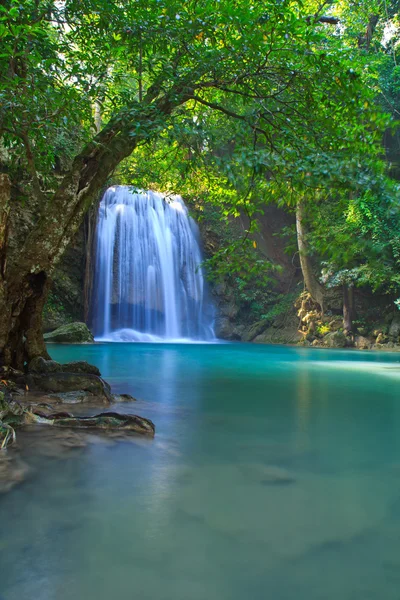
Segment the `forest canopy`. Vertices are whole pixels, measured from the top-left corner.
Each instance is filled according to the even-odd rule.
[[[121,1],[81,0],[58,2],[37,0],[5,1],[0,7],[0,149],[2,181],[0,203],[0,307],[5,316],[0,332],[0,360],[20,365],[30,357],[46,353],[41,334],[41,312],[53,270],[90,208],[112,177],[143,188],[155,187],[168,193],[177,192],[219,207],[222,220],[245,213],[249,224],[243,240],[221,250],[211,266],[218,272],[247,264],[250,269],[267,267],[252,251],[252,235],[266,204],[274,203],[296,213],[296,234],[304,282],[313,299],[323,308],[326,287],[363,285],[389,294],[395,299],[400,295],[398,205],[399,200],[397,123],[400,108],[399,33],[398,3],[371,0],[327,2],[281,0],[265,2],[211,0],[182,2],[171,0]],[[33,216],[21,244],[8,244],[6,235],[20,206],[29,204]]]

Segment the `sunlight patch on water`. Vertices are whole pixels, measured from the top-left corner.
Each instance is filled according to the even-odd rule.
[[[364,372],[373,375],[379,375],[392,378],[400,379],[400,361],[393,364],[381,362],[353,361],[316,361],[308,364],[321,370],[323,369],[338,370],[336,371],[342,370],[356,372]]]

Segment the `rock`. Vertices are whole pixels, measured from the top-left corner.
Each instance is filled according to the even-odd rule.
[[[268,328],[261,334],[255,337],[253,341],[255,343],[278,344],[296,344],[300,342],[304,339],[302,335],[297,328],[289,325],[289,326],[278,328],[272,326]]]
[[[106,382],[96,375],[84,373],[58,373],[42,374],[31,373],[27,377],[27,381],[30,389],[38,389],[47,392],[59,393],[76,392],[87,392],[89,396],[94,396],[108,402],[112,401],[110,387]]]
[[[96,366],[90,364],[85,361],[73,361],[68,363],[62,364],[52,360],[46,360],[41,357],[37,357],[32,359],[28,366],[28,370],[30,373],[47,374],[58,372],[73,373],[82,373],[100,376],[101,374],[99,370]]]
[[[328,325],[331,333],[339,330],[343,326],[343,322],[341,318],[337,318],[330,321]]]
[[[388,340],[388,336],[382,332],[381,333],[380,332],[376,338],[376,344],[385,344]]]
[[[323,339],[324,345],[333,348],[342,348],[347,346],[348,341],[344,333],[340,331],[335,331],[337,332],[332,332],[327,334]]]
[[[99,370],[96,366],[90,364],[85,361],[71,361],[73,362],[66,363],[61,365],[63,372],[72,373],[85,373],[100,376],[101,374]]]
[[[239,311],[239,307],[233,302],[229,302],[229,303],[221,305],[220,308],[220,314],[223,316],[227,317],[231,320],[233,321],[237,316]]]
[[[225,282],[223,282],[216,284],[213,288],[213,292],[218,296],[224,296],[226,293],[226,289],[227,287]]]
[[[44,374],[48,373],[61,372],[62,368],[61,364],[55,361],[51,360],[46,360],[41,357],[36,357],[30,361],[28,367],[28,371],[32,373],[39,373]]]
[[[242,335],[242,341],[249,342],[254,340],[254,338],[261,334],[267,327],[268,325],[268,321],[264,320],[262,320],[252,324],[247,330],[246,329]]]
[[[363,336],[359,335],[360,336],[356,336],[355,339],[354,346],[359,349],[369,349],[371,348],[371,344],[369,340]]]
[[[67,343],[93,343],[94,339],[92,334],[85,323],[77,322],[62,326],[50,333],[44,334],[44,338],[46,342]]]
[[[398,342],[399,341],[400,331],[400,315],[396,315],[393,319],[390,325],[388,333],[390,341],[394,342]]]
[[[116,402],[125,402],[136,401],[136,398],[128,394],[124,393],[125,394],[114,394],[113,396],[113,400]]]
[[[235,339],[234,336],[234,331],[235,327],[234,326],[227,317],[217,317],[215,325],[215,333],[217,337],[223,339],[227,340],[231,340]]]
[[[61,413],[45,414],[37,412],[27,414],[27,424],[37,422],[51,425],[59,427],[87,428],[103,430],[112,430],[133,431],[140,434],[154,436],[155,432],[155,426],[151,420],[135,415],[128,415],[111,412],[104,412],[96,415],[83,417],[70,415],[67,413]]]
[[[377,337],[381,334],[387,334],[388,332],[388,328],[386,325],[382,325],[380,326],[375,328],[372,333],[373,337]]]
[[[234,327],[232,335],[232,339],[237,340],[242,340],[243,332],[244,334],[245,326],[240,324],[239,324]]]
[[[48,395],[52,402],[67,404],[79,404],[93,402],[98,402],[98,396],[94,396],[87,392],[83,390],[79,390],[75,391],[59,393],[55,393]]]

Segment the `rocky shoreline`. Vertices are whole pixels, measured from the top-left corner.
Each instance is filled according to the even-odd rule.
[[[133,397],[127,394],[112,394],[109,384],[101,378],[100,370],[84,361],[76,361],[64,364],[38,357],[31,361],[25,372],[7,368],[1,369],[0,377],[0,492],[6,492],[24,480],[29,470],[18,453],[17,432],[36,425],[43,432],[53,431],[55,438],[68,439],[68,446],[80,447],[86,445],[84,436],[88,434],[111,435],[138,435],[152,438],[155,434],[155,427],[152,421],[134,414],[125,414],[113,410],[119,403],[136,401]],[[86,415],[76,414],[77,408],[79,414],[84,406],[92,413],[96,408],[101,411]],[[57,433],[62,429],[66,431],[66,435]],[[76,430],[81,435],[75,435]]]

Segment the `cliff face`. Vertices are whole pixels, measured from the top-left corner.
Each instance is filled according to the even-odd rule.
[[[296,319],[293,304],[298,293],[297,288],[301,278],[301,271],[296,251],[287,253],[288,237],[282,233],[295,226],[294,216],[275,206],[265,206],[264,215],[259,218],[259,231],[251,237],[255,245],[253,261],[264,258],[273,265],[269,283],[262,287],[258,286],[257,277],[249,278],[247,282],[239,276],[228,273],[217,281],[210,284],[218,314],[216,321],[216,333],[221,339],[250,341],[271,323],[276,324],[276,329],[270,334],[281,342],[292,342],[296,336],[298,319]],[[220,248],[233,241],[242,239],[248,226],[248,221],[244,216],[225,223],[211,214],[206,206],[199,222],[206,258],[212,257]]]

